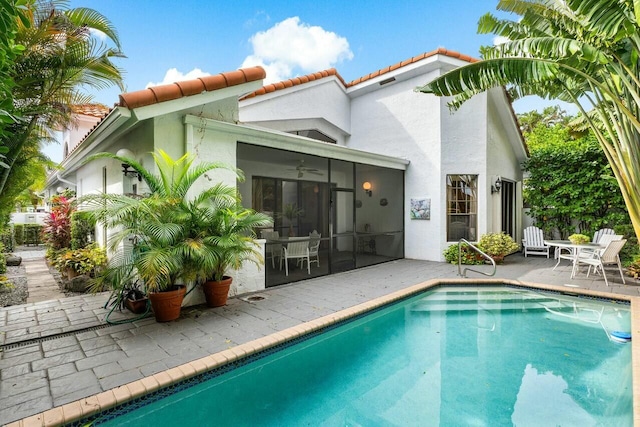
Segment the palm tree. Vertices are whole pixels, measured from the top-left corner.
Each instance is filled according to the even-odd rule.
[[[111,62],[112,58],[121,56],[119,39],[115,30],[108,20],[98,12],[85,8],[65,9],[66,2],[59,0],[35,0],[25,5],[24,13],[25,19],[17,21],[15,43],[25,48],[15,60],[12,72],[15,84],[12,89],[15,111],[21,119],[9,125],[4,135],[0,135],[0,145],[7,147],[4,161],[9,168],[0,168],[0,195],[16,172],[11,169],[25,152],[25,147],[38,144],[50,135],[50,131],[64,127],[70,121],[70,105],[89,102],[91,98],[81,92],[82,87],[104,88],[116,83],[123,89],[121,71]],[[115,47],[110,47],[91,36],[94,31],[101,31]]]
[[[454,110],[474,95],[494,87],[507,86],[509,95],[514,99],[533,94],[548,98],[559,99],[576,105],[601,145],[619,185],[636,234],[640,237],[640,61],[640,2],[619,0],[501,0],[497,6],[499,10],[519,15],[519,20],[499,19],[488,13],[479,20],[479,33],[492,33],[505,39],[505,43],[480,49],[484,60],[455,69],[416,90],[441,96],[455,96],[449,105]]]
[[[180,277],[184,283],[201,282],[214,276],[221,276],[228,267],[239,267],[246,259],[261,263],[261,255],[254,240],[253,228],[270,224],[271,220],[268,216],[241,207],[236,188],[219,183],[202,191],[191,198],[189,193],[196,181],[211,170],[228,167],[220,163],[201,163],[194,165],[195,158],[187,154],[176,160],[161,150],[153,154],[158,173],[154,174],[132,159],[107,153],[100,153],[89,158],[112,158],[128,164],[145,180],[151,192],[147,197],[134,197],[116,194],[100,194],[83,196],[78,202],[91,209],[94,219],[117,231],[110,237],[109,250],[116,252],[105,274],[99,282],[105,282],[116,288],[120,285],[132,281],[135,276],[143,279],[147,292],[156,292],[172,287]],[[242,178],[241,172],[237,171],[238,178]]]

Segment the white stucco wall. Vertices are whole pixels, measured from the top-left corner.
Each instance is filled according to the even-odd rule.
[[[90,116],[74,114],[73,117],[73,121],[69,128],[63,130],[62,134],[63,146],[67,147],[69,152],[71,152],[100,120],[100,118]]]
[[[344,141],[344,134],[350,133],[350,100],[342,83],[336,77],[332,76],[315,81],[241,101],[239,118],[241,122],[246,123],[254,122],[264,127],[282,131],[290,131],[306,129],[317,129],[340,142]],[[337,132],[333,126],[337,127],[342,132]],[[311,120],[322,118],[326,123],[320,120]]]
[[[438,75],[437,70],[428,74],[389,84],[352,100],[352,135],[347,146],[355,148],[408,159],[411,163],[405,174],[405,196],[403,201],[405,230],[405,258],[439,260],[441,252],[433,236],[440,236],[441,206],[439,196],[442,192],[441,185],[441,116],[440,99],[434,96],[415,92],[415,87],[424,84]],[[431,198],[431,220],[409,220],[409,200],[413,197],[424,197]]]
[[[448,107],[446,98],[441,98],[442,126],[442,159],[440,202],[440,242],[439,259],[443,260],[442,251],[454,242],[447,242],[446,176],[453,174],[469,174],[478,176],[477,225],[476,236],[478,237],[487,231],[487,224],[490,213],[487,209],[488,202],[486,195],[489,190],[486,185],[487,165],[487,94],[483,93],[476,96],[467,102],[457,111],[451,112]]]

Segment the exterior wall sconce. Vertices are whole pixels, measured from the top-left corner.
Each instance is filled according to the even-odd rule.
[[[372,197],[372,189],[371,191],[372,186],[370,182],[366,181],[362,184],[362,186],[366,194],[370,197]]]
[[[491,192],[492,194],[501,192],[500,191],[502,186],[502,181],[500,176],[497,176],[491,186]]]
[[[130,165],[127,163],[121,163],[123,174],[126,177],[137,177],[138,181],[142,181],[142,176],[138,172],[134,170],[130,170]],[[116,156],[121,157],[129,158],[133,159],[134,155],[131,151],[125,148],[123,148],[117,151]]]

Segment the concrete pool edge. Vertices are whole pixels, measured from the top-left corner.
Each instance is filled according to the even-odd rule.
[[[371,300],[265,336],[178,366],[94,395],[80,399],[10,423],[6,426],[51,426],[77,422],[162,389],[251,356],[258,353],[358,316],[372,310],[401,300],[437,286],[450,285],[502,285],[556,292],[566,294],[630,302],[632,334],[640,333],[640,297],[636,297],[567,287],[504,279],[466,279],[454,278],[429,280]],[[640,342],[634,339],[631,343],[632,347],[632,370],[634,425],[640,425],[640,406],[637,398],[640,394]]]

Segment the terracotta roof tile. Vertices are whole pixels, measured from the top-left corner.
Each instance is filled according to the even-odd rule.
[[[199,79],[193,79],[195,80],[190,80],[178,82],[175,83],[180,89],[184,97],[185,96],[189,96],[199,94],[205,91],[205,87],[203,82]]]
[[[331,76],[336,76],[344,86],[345,84],[343,78],[339,75],[335,68],[330,68],[332,69],[325,70],[302,76],[294,77],[290,79],[267,85],[241,98],[241,100],[251,98],[278,90],[295,86]]]
[[[111,110],[110,108],[102,104],[96,103],[90,104],[78,104],[70,106],[72,113],[101,118],[107,115]]]
[[[205,91],[211,91],[233,86],[262,79],[267,75],[262,67],[257,66],[245,69],[222,73],[217,75],[202,77],[198,79],[157,86],[134,92],[124,93],[119,96],[119,101],[118,105],[132,109],[155,104],[161,102],[177,99],[186,96],[196,95]]]
[[[418,55],[372,73],[354,80],[346,84],[346,87],[351,87],[394,70],[417,62],[429,57],[437,55],[443,55],[459,59],[468,62],[477,62],[478,60],[467,55],[461,54],[461,53],[443,48],[438,48],[438,49]]]

